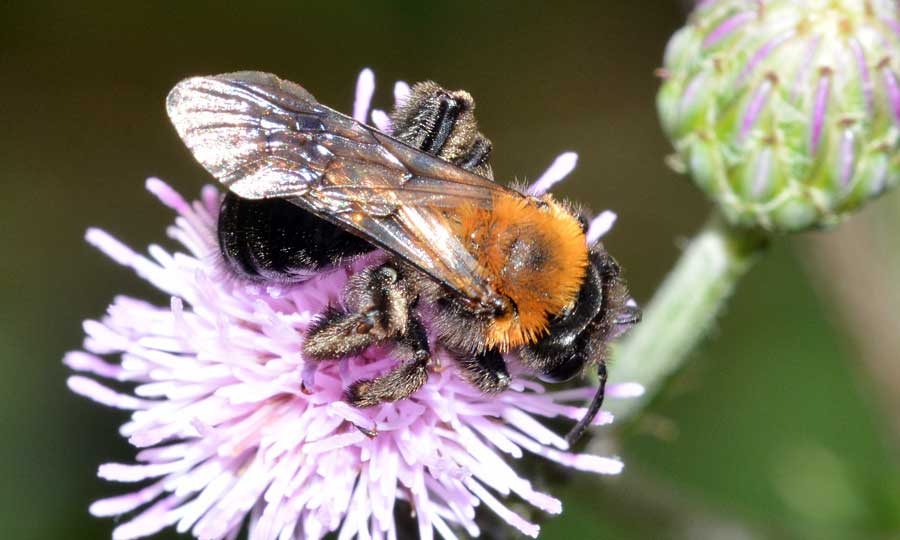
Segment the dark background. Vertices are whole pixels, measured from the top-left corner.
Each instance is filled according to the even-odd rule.
[[[533,179],[564,149],[580,152],[579,168],[556,192],[620,214],[607,245],[625,267],[635,296],[645,303],[709,211],[706,203],[690,183],[666,169],[663,159],[670,149],[657,124],[654,102],[658,82],[653,76],[668,38],[684,21],[683,3],[667,1],[391,3],[295,2],[215,3],[137,2],[0,2],[0,289],[0,537],[22,539],[107,539],[115,523],[88,516],[88,502],[124,488],[95,479],[97,464],[134,455],[116,433],[125,416],[68,393],[62,354],[81,345],[81,319],[100,316],[114,294],[126,293],[163,301],[159,294],[87,246],[82,237],[88,226],[101,226],[136,248],[165,240],[163,231],[173,216],[143,190],[144,177],[158,175],[190,197],[208,180],[177,138],[164,113],[163,99],[181,77],[246,69],[270,71],[303,84],[323,102],[349,112],[357,72],[371,65],[378,80],[377,107],[389,107],[393,81],[434,79],[451,88],[466,88],[476,97],[482,128],[495,143],[494,164],[498,179]],[[809,234],[779,241],[744,282],[709,341],[617,449],[628,466],[620,478],[569,477],[563,490],[565,514],[545,523],[542,538],[627,539],[684,538],[896,538],[900,533],[900,494],[897,470],[898,412],[896,366],[900,265],[895,242],[900,200],[895,193],[834,234]]]

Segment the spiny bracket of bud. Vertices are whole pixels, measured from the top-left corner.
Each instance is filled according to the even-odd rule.
[[[900,168],[900,14],[896,0],[700,0],[686,25],[670,39],[660,74],[664,81],[656,100],[661,121],[677,152],[671,161],[713,199],[731,224],[761,228],[771,232],[786,232],[831,225],[898,183]]]

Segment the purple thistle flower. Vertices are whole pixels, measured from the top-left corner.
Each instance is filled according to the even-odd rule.
[[[221,193],[208,185],[198,201],[188,202],[161,180],[150,178],[146,188],[178,214],[168,233],[184,249],[173,254],[154,244],[144,257],[99,229],[89,229],[86,240],[172,298],[167,306],[123,296],[117,297],[101,320],[86,320],[84,350],[68,353],[63,362],[78,373],[67,380],[70,390],[107,406],[132,411],[120,431],[138,450],[134,464],[108,463],[100,466],[98,476],[111,481],[141,484],[124,494],[94,502],[89,509],[94,516],[123,516],[112,537],[122,540],[145,537],[172,526],[199,539],[235,539],[248,519],[250,540],[316,539],[336,530],[339,538],[397,539],[394,511],[397,500],[406,501],[414,510],[421,539],[456,539],[455,529],[476,537],[475,508],[482,504],[524,534],[537,537],[540,528],[512,511],[502,500],[512,495],[552,515],[561,512],[561,501],[537,490],[505,461],[531,453],[571,468],[602,474],[619,474],[623,464],[614,458],[569,452],[565,441],[540,420],[559,417],[579,420],[586,410],[580,404],[594,395],[594,387],[548,391],[511,364],[512,385],[498,396],[484,396],[457,373],[453,361],[436,350],[437,366],[425,386],[408,399],[359,410],[342,401],[344,389],[357,379],[373,377],[395,363],[388,348],[372,348],[360,356],[340,361],[307,362],[300,353],[304,334],[315,317],[340,297],[347,280],[366,261],[292,285],[245,283],[227,274],[220,263],[215,231]],[[375,78],[368,69],[360,77],[354,114],[367,119]],[[532,189],[546,189],[573,168],[574,154],[562,172],[553,167]],[[643,391],[639,384],[612,384],[607,391],[608,397],[630,397]],[[591,237],[600,237],[616,217],[607,211],[592,223]],[[594,420],[597,425],[611,422],[611,415],[603,412]],[[409,86],[397,84],[395,95],[402,100]],[[126,392],[98,382],[96,378],[109,380]],[[373,122],[386,119],[373,111]]]

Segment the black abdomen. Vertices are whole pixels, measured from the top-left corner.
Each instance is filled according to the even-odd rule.
[[[228,192],[222,202],[218,225],[218,238],[221,251],[229,267],[240,276],[256,280],[300,281],[319,271],[345,263],[351,258],[375,250],[374,245],[346,231],[283,199],[248,200]]]

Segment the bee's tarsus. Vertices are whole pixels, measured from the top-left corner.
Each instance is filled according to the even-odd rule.
[[[392,402],[407,398],[424,385],[428,378],[427,365],[428,359],[416,359],[398,364],[386,373],[374,379],[357,381],[350,386],[347,391],[347,399],[353,405],[359,407],[370,407],[386,402]]]
[[[373,439],[378,436],[378,431],[374,429],[369,429],[354,423],[353,426],[367,437]]]

